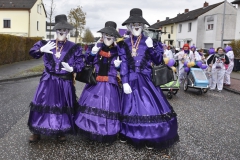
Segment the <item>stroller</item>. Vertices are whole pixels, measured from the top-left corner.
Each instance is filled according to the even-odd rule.
[[[207,92],[209,89],[209,82],[207,77],[204,72],[201,68],[190,68],[190,72],[186,77],[184,80],[183,84],[183,88],[185,92],[186,90],[187,92],[188,88],[193,88],[197,89],[199,94],[202,95],[203,93],[207,93]]]
[[[177,94],[179,89],[180,89],[180,84],[176,75],[176,73],[174,73],[174,80],[166,84],[160,86],[160,87],[162,90],[163,91],[168,91],[167,96],[168,99],[172,99],[173,95],[176,95]]]

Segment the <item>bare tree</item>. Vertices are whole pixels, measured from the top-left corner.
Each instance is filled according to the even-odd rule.
[[[50,7],[48,8],[50,8],[48,12],[47,11],[48,20],[49,18],[50,27],[49,36],[50,38],[49,38],[51,41],[51,36],[52,26],[53,21],[54,13],[56,7],[56,3],[55,5],[54,0],[50,0]]]
[[[77,8],[72,8],[69,13],[68,16],[69,22],[74,26],[75,30],[75,43],[77,42],[77,38],[80,34],[81,37],[82,30],[83,30],[86,23],[86,13],[84,13],[81,6],[77,6]]]
[[[94,41],[94,37],[92,33],[89,28],[86,28],[85,31],[83,38],[84,42],[89,43],[95,42]]]

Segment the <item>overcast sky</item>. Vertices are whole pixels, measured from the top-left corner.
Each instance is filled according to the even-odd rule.
[[[205,0],[54,0],[56,5],[55,14],[56,15],[60,14],[64,14],[68,15],[71,8],[75,8],[80,5],[85,13],[86,11],[86,24],[85,28],[87,27],[90,29],[94,36],[101,36],[97,31],[103,28],[106,21],[115,21],[117,24],[117,28],[121,28],[125,29],[126,27],[121,25],[129,16],[131,8],[140,8],[143,12],[143,16],[148,22],[151,25],[157,22],[157,20],[163,21],[167,17],[171,18],[176,17],[178,13],[183,13],[185,9],[193,10],[198,8],[203,7]],[[50,9],[50,0],[43,0],[47,11]],[[206,0],[210,5],[224,1],[222,0]],[[230,3],[235,0],[231,0]]]

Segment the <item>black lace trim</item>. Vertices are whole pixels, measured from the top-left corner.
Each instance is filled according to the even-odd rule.
[[[146,69],[147,64],[151,57],[150,58],[149,52],[147,49],[145,52],[145,56],[143,57],[141,62],[140,64],[140,68],[142,71],[145,67]]]
[[[71,134],[75,134],[75,132],[74,128],[67,128],[63,130],[55,130],[47,128],[33,127],[28,121],[28,127],[31,133],[35,134],[46,135],[50,136],[52,135],[56,135]]]
[[[177,115],[172,109],[172,111],[165,114],[160,115],[146,116],[126,116],[128,115],[124,116],[121,116],[121,122],[130,123],[156,123],[168,121],[172,119],[172,118],[177,116]]]
[[[126,56],[128,63],[129,68],[133,70],[134,72],[135,70],[135,63],[134,59],[131,54],[131,52],[127,44],[125,42],[121,45],[124,47],[126,54]]]
[[[120,118],[120,113],[113,112],[100,109],[96,108],[94,108],[86,106],[78,106],[77,111],[78,112],[84,113],[92,115],[101,117],[113,120],[119,120]]]
[[[90,140],[99,142],[104,143],[112,143],[117,140],[118,134],[110,135],[103,135],[87,131],[83,130],[79,128],[77,129],[77,133],[79,136],[83,136],[85,138]]]
[[[77,44],[73,45],[66,55],[63,57],[63,62],[68,62],[71,57],[72,57],[75,52],[75,51],[79,46],[80,45]],[[63,67],[63,66],[62,65],[62,67]]]
[[[168,148],[172,146],[176,143],[179,142],[179,135],[176,135],[174,138],[170,139],[160,142],[156,142],[156,140],[154,143],[154,139],[148,140],[144,139],[140,140],[137,141],[139,142],[134,141],[130,138],[122,134],[120,134],[119,137],[120,139],[128,141],[127,142],[127,143],[131,144],[135,147],[139,149],[145,147],[145,146],[152,147],[155,149],[159,149],[160,150]]]
[[[58,107],[54,106],[54,107],[49,106],[37,105],[32,102],[31,102],[29,106],[30,107],[30,111],[38,112],[43,113],[58,114],[58,115],[65,114],[74,114],[74,107],[70,107],[66,106],[62,107]]]

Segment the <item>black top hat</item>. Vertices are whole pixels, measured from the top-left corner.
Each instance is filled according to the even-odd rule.
[[[69,29],[70,30],[74,28],[72,25],[67,22],[67,18],[66,15],[62,14],[63,15],[57,15],[55,18],[55,23],[56,23],[53,29],[53,30],[62,29]]]
[[[107,21],[105,24],[105,28],[102,29],[96,32],[104,33],[112,36],[113,36],[117,38],[120,38],[121,37],[119,33],[118,33],[116,29],[117,25],[115,22],[111,21]]]
[[[139,23],[148,24],[146,25],[150,26],[148,22],[142,17],[142,10],[138,8],[134,8],[130,10],[130,17],[123,23],[122,24],[123,26],[130,23]]]

